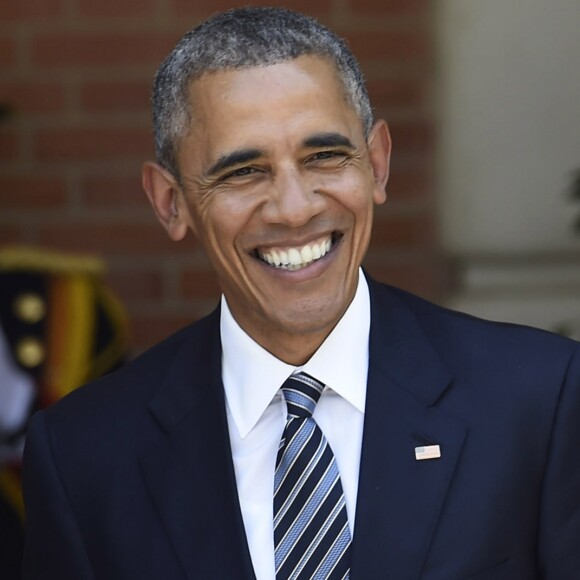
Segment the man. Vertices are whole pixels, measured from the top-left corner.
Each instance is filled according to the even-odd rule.
[[[119,367],[125,361],[128,344],[124,311],[115,296],[111,294],[104,281],[104,264],[96,257],[69,255],[27,246],[0,247],[0,539],[0,579],[19,580],[24,542],[24,509],[20,485],[21,461],[27,423],[34,412],[50,405],[77,387]]]
[[[153,103],[158,163],[145,163],[142,182],[160,221],[175,242],[193,230],[209,256],[224,292],[221,305],[211,316],[174,335],[119,372],[77,392],[32,421],[27,448],[27,501],[29,529],[24,578],[190,579],[315,578],[462,580],[469,578],[566,580],[580,577],[580,464],[576,449],[580,433],[580,359],[576,343],[540,331],[485,322],[445,310],[366,278],[359,269],[370,237],[373,205],[384,202],[391,142],[385,122],[374,122],[358,65],[344,44],[312,19],[284,10],[247,8],[215,16],[184,36],[157,74]]]

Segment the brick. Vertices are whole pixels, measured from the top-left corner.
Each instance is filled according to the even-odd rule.
[[[393,62],[422,60],[432,56],[433,48],[427,34],[419,29],[406,31],[360,31],[338,30],[346,38],[354,54],[362,61],[374,61]]]
[[[148,270],[139,271],[129,270],[123,270],[121,271],[109,271],[107,275],[107,280],[122,301],[129,303],[133,303],[137,300],[153,300],[158,301],[162,298],[163,282],[160,271]]]
[[[379,80],[368,81],[367,86],[371,102],[374,107],[415,107],[419,105],[423,102],[425,94],[425,84],[422,79],[408,80],[389,79],[378,81]]]
[[[105,67],[109,70],[115,67],[123,67],[141,65],[157,66],[173,47],[178,39],[178,35],[166,33],[140,32],[112,33],[84,33],[67,32],[57,34],[53,33],[37,35],[32,42],[32,60],[34,65],[40,67],[70,68],[79,67]]]
[[[157,4],[156,0],[100,0],[96,2],[93,0],[76,0],[76,5],[79,16],[93,18],[109,17],[118,18],[128,17],[151,16],[154,12]]]
[[[0,246],[9,245],[15,245],[20,244],[25,242],[23,230],[19,227],[2,224],[0,226]],[[2,207],[2,203],[0,200],[0,207]],[[0,216],[1,219],[1,213]]]
[[[24,81],[22,82],[0,82],[0,103],[7,104],[17,113],[32,114],[39,113],[43,114],[61,112],[64,108],[65,102],[64,87],[58,83],[48,82]]]
[[[436,257],[425,256],[418,260],[410,260],[405,263],[395,263],[383,265],[369,263],[364,265],[373,278],[432,300],[441,299],[449,290],[449,268],[442,260]]]
[[[18,209],[44,209],[62,206],[66,203],[67,198],[66,185],[63,179],[44,177],[31,177],[24,175],[9,177],[0,174],[0,197],[2,201],[0,204],[3,208]]]
[[[393,155],[424,153],[430,151],[434,148],[434,139],[432,124],[424,120],[416,120],[418,121],[399,122],[390,124],[390,129],[393,145]]]
[[[14,66],[16,59],[16,54],[17,52],[15,39],[11,37],[0,36],[0,66],[7,67]]]
[[[8,128],[0,127],[0,162],[13,161],[17,160],[19,156],[18,145],[18,136],[16,130],[12,128]]]
[[[349,0],[351,11],[357,15],[423,15],[428,14],[433,4],[433,0]]]
[[[190,270],[183,273],[182,278],[181,287],[183,295],[187,298],[195,297],[198,298],[210,298],[219,296],[221,291],[215,275],[212,270]]]
[[[89,175],[83,179],[81,187],[86,204],[92,207],[121,206],[143,207],[149,205],[142,187],[140,173],[136,166],[134,175],[128,176],[113,176]]]
[[[153,147],[151,134],[148,129],[134,128],[71,128],[69,129],[49,129],[39,130],[35,138],[34,149],[36,158],[40,161],[49,162],[99,161],[125,159],[141,159],[153,157]]]
[[[425,198],[431,191],[433,184],[433,180],[425,169],[419,168],[411,170],[396,170],[392,171],[388,181],[386,191],[388,196],[393,199],[417,200]]]
[[[309,0],[292,0],[288,1],[278,0],[253,0],[251,3],[246,0],[212,0],[212,2],[208,2],[201,0],[171,0],[171,5],[177,15],[185,15],[196,14],[204,17],[212,14],[216,12],[224,11],[231,8],[236,8],[246,6],[250,4],[253,6],[275,6],[288,8],[302,12],[310,15],[319,16],[330,13],[332,6],[332,0],[318,0],[316,3]]]
[[[151,87],[151,79],[141,81],[113,82],[94,82],[86,83],[81,89],[81,102],[84,109],[90,112],[120,112],[124,111],[133,112],[140,111],[144,113],[149,113],[150,106],[149,99]]]
[[[42,20],[55,19],[63,14],[64,0],[21,0],[19,1],[7,1],[2,3],[2,8],[0,11],[0,22],[22,21],[31,22]]]
[[[194,317],[190,314],[170,314],[161,312],[155,315],[141,316],[130,315],[131,324],[130,325],[134,352],[139,353],[156,344],[165,338],[194,321]]]
[[[117,258],[122,256],[159,255],[183,254],[193,251],[194,243],[191,236],[186,240],[179,243],[172,242],[160,225],[151,220],[151,224],[135,224],[127,215],[127,223],[117,223],[106,225],[87,223],[74,223],[66,222],[56,225],[43,225],[39,227],[38,236],[41,243],[64,250],[95,253],[109,255]]]
[[[436,240],[436,230],[433,216],[426,214],[415,215],[390,217],[388,215],[384,217],[377,217],[373,229],[372,239],[373,247],[398,248],[430,248]]]

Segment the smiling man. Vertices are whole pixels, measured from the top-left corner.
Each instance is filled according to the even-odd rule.
[[[374,121],[359,66],[343,42],[312,18],[281,9],[245,8],[216,15],[187,34],[162,65],[156,77],[153,100],[157,160],[143,166],[143,185],[162,226],[176,243],[193,231],[211,260],[223,292],[220,306],[207,318],[177,333],[120,371],[82,389],[32,420],[26,454],[26,497],[29,527],[24,579],[306,579],[574,579],[580,569],[580,462],[575,449],[580,438],[580,359],[576,343],[535,330],[481,321],[443,309],[367,278],[360,268],[369,242],[374,205],[385,202],[391,141],[385,121]]]
[[[152,162],[144,167],[144,184],[155,210],[172,239],[181,240],[191,229],[202,243],[214,267],[233,317],[249,336],[278,359],[297,365],[305,363],[330,333],[351,303],[357,287],[358,270],[370,239],[373,204],[384,202],[390,144],[386,123],[380,121],[365,135],[364,127],[334,67],[320,56],[303,55],[289,61],[204,74],[189,84],[186,104],[192,112],[191,125],[179,141],[174,172]]]

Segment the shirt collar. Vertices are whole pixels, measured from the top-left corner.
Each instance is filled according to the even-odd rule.
[[[298,368],[283,362],[258,345],[235,321],[223,295],[221,301],[220,327],[222,346],[222,376],[228,407],[241,438],[245,438],[256,424],[285,380],[296,370],[303,370],[323,383],[360,411],[364,413],[368,365],[368,344],[370,325],[370,302],[368,286],[363,273],[359,270],[357,292],[342,318],[324,342],[305,365]]]

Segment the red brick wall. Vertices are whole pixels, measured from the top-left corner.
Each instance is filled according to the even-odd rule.
[[[5,2],[0,13],[0,104],[8,105],[15,111],[11,119],[0,123],[0,243],[28,243],[77,252],[93,252],[103,255],[108,262],[111,284],[124,301],[130,316],[136,350],[143,349],[171,331],[210,310],[219,291],[203,255],[193,239],[180,244],[170,243],[153,216],[140,187],[140,162],[153,156],[149,116],[148,90],[156,67],[183,33],[213,11],[250,2],[182,0],[29,0]],[[376,111],[390,122],[394,143],[392,175],[388,188],[389,202],[378,210],[373,241],[366,265],[377,277],[436,299],[445,291],[448,275],[437,242],[433,170],[435,114],[432,93],[434,61],[433,0],[287,0],[284,5],[318,16],[351,43],[365,70]]]

